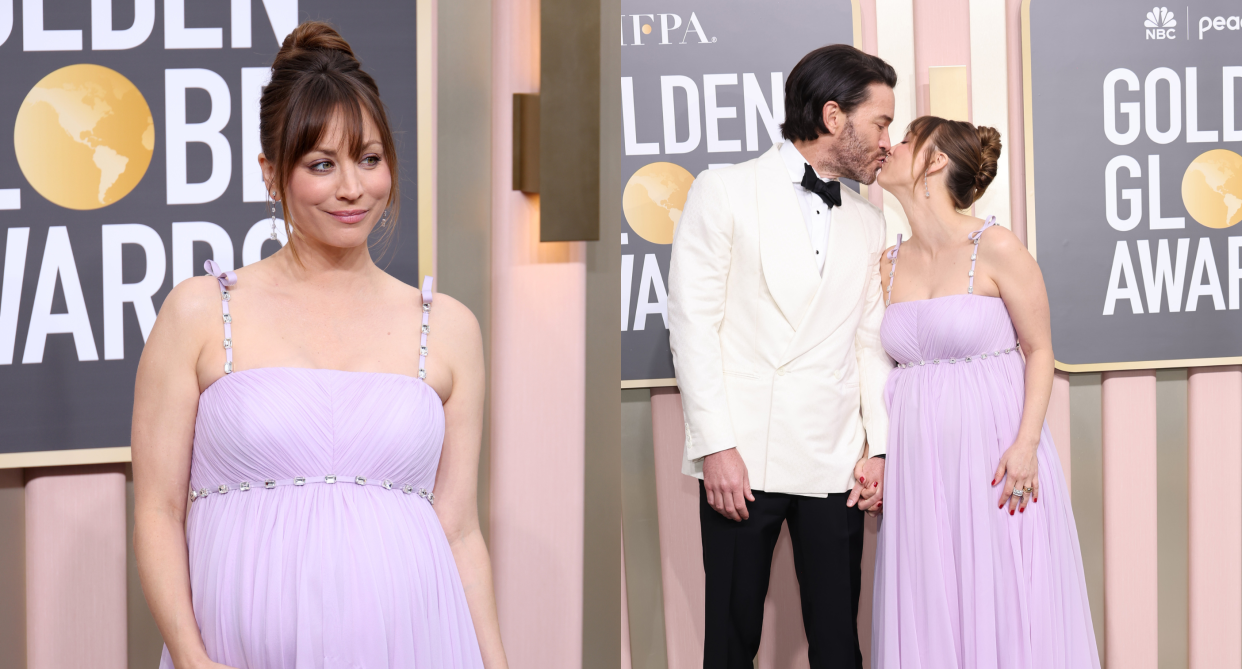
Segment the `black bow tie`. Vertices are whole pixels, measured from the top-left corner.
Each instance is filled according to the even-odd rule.
[[[826,182],[821,180],[812,166],[807,162],[801,183],[802,187],[818,195],[830,209],[836,206],[841,206],[842,202],[840,191],[840,182],[836,180]]]

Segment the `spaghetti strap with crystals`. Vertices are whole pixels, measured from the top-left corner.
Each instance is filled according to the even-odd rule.
[[[428,353],[427,346],[427,342],[429,331],[429,316],[434,295],[433,290],[433,278],[430,276],[425,276],[422,286],[422,317],[420,341],[420,352],[418,378],[425,380],[426,376],[425,362]]]
[[[969,237],[974,246],[971,257],[971,267],[969,273],[969,277],[968,294],[973,294],[973,285],[978,252],[979,243],[983,232],[987,229],[997,224],[995,216],[989,216],[985,221],[985,225],[977,231],[971,233]]]
[[[893,285],[895,270],[899,251],[903,238],[903,234],[898,234],[894,248],[888,252],[888,258],[891,262],[890,269],[889,282],[887,292],[886,306],[891,306],[891,292]]]
[[[224,335],[223,346],[226,356],[226,362],[224,366],[225,375],[231,374],[234,369],[231,330],[232,317],[229,309],[231,298],[228,288],[235,285],[237,280],[235,272],[231,271],[224,271],[214,260],[208,259],[204,265],[205,271],[219,282],[222,302],[222,312],[224,327]]]

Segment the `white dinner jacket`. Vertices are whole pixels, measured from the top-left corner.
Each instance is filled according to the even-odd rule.
[[[853,484],[853,467],[861,457],[886,453],[888,418],[882,394],[893,363],[881,346],[880,329],[884,308],[878,265],[885,246],[885,224],[882,212],[848,187],[841,187],[842,205],[834,211],[824,270],[820,276],[793,184],[776,145],[755,160],[702,172],[693,183],[673,241],[668,293],[670,341],[687,424],[683,473],[702,478],[702,457],[736,446],[747,466],[751,489],[812,496],[849,491]]]

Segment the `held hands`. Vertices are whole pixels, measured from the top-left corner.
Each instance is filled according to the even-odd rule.
[[[749,518],[746,502],[755,500],[750,487],[746,465],[735,447],[705,456],[703,465],[704,483],[708,505],[725,517],[738,522]]]
[[[882,503],[884,487],[884,471],[885,459],[880,457],[871,457],[859,461],[854,468],[855,483],[847,502],[847,507],[853,507],[857,505],[860,510],[865,511],[872,516],[878,515],[882,510]]]
[[[1001,457],[992,484],[1002,483],[1001,493],[997,508],[1009,505],[1009,512],[1012,516],[1016,509],[1023,513],[1029,501],[1037,501],[1039,496],[1038,468],[1037,451],[1038,441],[1031,443],[1019,441],[1014,443]],[[1020,489],[1020,493],[1015,493],[1015,489]]]

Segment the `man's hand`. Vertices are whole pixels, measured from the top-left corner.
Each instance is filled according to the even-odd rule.
[[[746,465],[735,447],[705,456],[703,465],[704,483],[708,504],[720,514],[735,521],[741,521],[749,518],[746,502],[755,500],[750,487]]]
[[[857,505],[859,509],[867,512],[871,515],[877,515],[882,509],[882,502],[884,487],[884,471],[885,459],[880,457],[873,457],[858,461],[854,469],[855,483],[847,502],[847,508]]]

